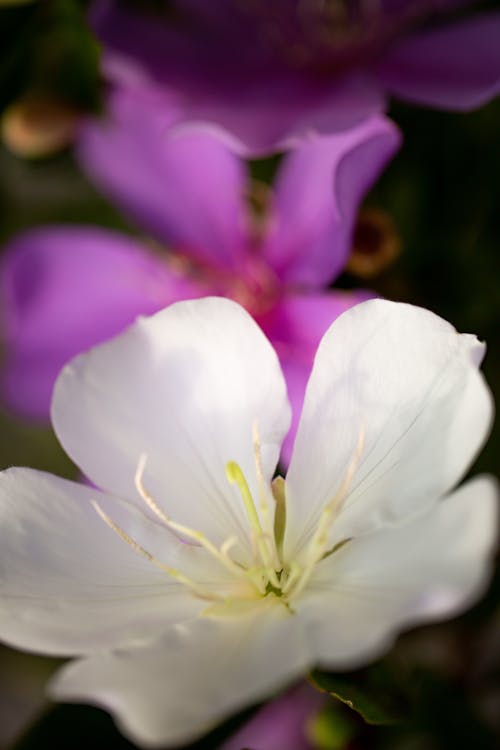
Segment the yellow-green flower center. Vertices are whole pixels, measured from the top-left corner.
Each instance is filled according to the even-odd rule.
[[[254,499],[241,467],[234,460],[226,464],[226,476],[229,482],[237,487],[248,519],[252,560],[251,564],[242,564],[237,557],[232,557],[230,551],[239,544],[237,537],[228,537],[219,548],[202,532],[177,522],[170,518],[146,489],[143,482],[146,455],[140,457],[135,477],[136,489],[147,506],[166,527],[202,548],[224,568],[230,572],[235,582],[241,584],[232,595],[206,589],[205,585],[160,561],[133,539],[107,515],[97,501],[92,504],[103,521],[138,553],[190,590],[193,595],[213,603],[207,610],[208,615],[239,613],[244,606],[266,598],[277,599],[291,610],[290,601],[302,591],[310,579],[316,564],[336,551],[349,540],[343,540],[329,548],[329,530],[344,502],[363,447],[363,431],[361,430],[356,450],[337,493],[323,508],[315,530],[308,541],[305,553],[301,555],[301,563],[285,559],[283,549],[286,521],[286,488],[284,479],[278,476],[269,488],[266,483],[262,468],[260,442],[256,424],[253,431],[254,458],[258,490],[258,504]]]

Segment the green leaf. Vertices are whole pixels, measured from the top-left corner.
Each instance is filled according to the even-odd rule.
[[[389,725],[399,723],[410,714],[410,705],[407,687],[401,686],[396,678],[382,665],[376,665],[366,669],[343,673],[328,673],[315,670],[310,677],[310,682],[314,687],[340,701],[359,714],[367,724],[382,725]]]

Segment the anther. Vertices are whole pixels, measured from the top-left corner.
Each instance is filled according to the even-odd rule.
[[[236,484],[240,492],[245,508],[249,520],[252,528],[262,536],[263,532],[260,521],[248,484],[242,471],[239,465],[233,461],[229,461],[226,465],[226,474],[228,481],[232,484]]]
[[[241,577],[245,575],[243,569],[228,556],[227,552],[228,548],[233,546],[237,541],[232,538],[224,542],[220,550],[201,532],[174,521],[162,510],[158,504],[146,489],[143,482],[143,477],[147,459],[146,454],[141,454],[135,475],[135,485],[141,497],[147,505],[163,523],[168,528],[184,537],[192,540],[201,546],[227,569]],[[230,542],[229,547],[226,546]]]
[[[237,485],[253,532],[252,536],[261,559],[265,573],[273,584],[279,586],[279,583],[272,559],[268,544],[270,537],[264,531],[251,494],[248,484],[240,467],[235,461],[229,461],[226,466],[226,475],[229,482]]]

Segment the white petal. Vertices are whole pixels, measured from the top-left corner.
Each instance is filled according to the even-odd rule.
[[[214,542],[221,542],[233,533],[247,540],[247,521],[239,493],[226,479],[225,471],[228,461],[237,461],[257,497],[252,439],[253,424],[257,421],[262,445],[264,475],[270,480],[275,468],[282,440],[289,426],[290,417],[285,384],[275,352],[252,318],[237,304],[221,298],[207,298],[201,300],[178,303],[149,318],[141,319],[121,336],[77,358],[65,368],[56,385],[52,411],[56,431],[63,445],[73,459],[96,484],[124,497],[138,498],[134,485],[134,474],[141,454],[147,454],[145,486],[167,513],[176,520],[205,531]]]
[[[446,321],[421,308],[380,300],[369,300],[347,311],[332,325],[320,344],[309,383],[287,480],[287,550],[292,551],[303,545],[316,525],[321,509],[338,493],[364,432],[364,443],[341,511],[333,526],[331,543],[416,515],[452,488],[466,471],[486,437],[492,417],[491,395],[478,368],[485,348],[473,335],[459,335]]]
[[[465,609],[483,592],[492,572],[493,554],[497,535],[498,495],[496,483],[489,477],[479,477],[469,482],[434,506],[417,520],[401,526],[382,530],[351,541],[321,564],[297,608],[311,623],[311,632],[319,661],[332,668],[360,666],[388,649],[400,629],[433,620],[450,617]]]
[[[112,712],[122,731],[140,745],[150,747],[175,745],[195,739],[234,712],[267,696],[301,674],[311,664],[298,618],[289,615],[283,606],[265,606],[262,614],[255,616],[196,620],[189,625],[174,627],[164,638],[144,648],[101,655],[70,664],[60,671],[51,685],[51,695],[58,700],[87,701],[103,706]]]
[[[219,577],[219,566],[200,556],[201,550],[181,543],[168,531],[152,522],[131,505],[93,489],[40,472],[24,469],[11,469],[0,474],[0,544],[2,552],[2,565],[0,573],[0,639],[19,648],[59,655],[88,653],[97,649],[137,642],[162,632],[171,624],[185,620],[206,606],[206,602],[191,595],[185,588],[135,551],[102,521],[90,501],[96,499],[106,513],[140,544],[167,565],[181,568],[188,576],[197,571],[201,574],[202,585],[208,586],[215,567]],[[222,587],[225,576],[223,571],[217,584]]]

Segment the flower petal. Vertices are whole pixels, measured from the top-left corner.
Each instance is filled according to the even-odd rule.
[[[400,145],[401,137],[399,130],[387,117],[373,116],[360,125],[337,135],[313,137],[308,139],[285,158],[276,182],[275,227],[263,251],[268,261],[285,282],[313,285],[329,282],[343,268],[350,250],[354,220],[361,200]]]
[[[290,66],[279,45],[276,51],[266,34],[267,24],[260,14],[249,13],[234,3],[220,2],[208,4],[175,2],[176,23],[169,23],[169,19],[136,12],[120,2],[93,2],[92,25],[108,51],[134,61],[161,86],[175,92],[181,103],[180,119],[189,126],[204,127],[211,133],[215,133],[243,155],[256,156],[294,147],[310,132],[337,132],[353,126],[384,108],[385,102],[377,80],[370,72],[349,69],[340,76],[316,76],[300,66]],[[286,1],[277,13],[293,25],[296,19],[296,9]]]
[[[472,335],[458,335],[451,325],[429,311],[408,305],[370,299],[346,312],[331,327],[320,344],[308,387],[287,480],[287,549],[291,551],[304,544],[314,530],[323,507],[337,495],[349,472],[349,464],[354,462],[355,468],[339,513],[332,528],[332,543],[402,520],[418,513],[454,486],[467,469],[488,434],[492,413],[491,395],[478,368],[485,349]]]
[[[334,290],[326,293],[312,294],[288,293],[268,315],[259,320],[263,329],[269,337],[278,354],[287,385],[288,395],[292,408],[292,425],[283,443],[281,456],[285,464],[289,464],[296,432],[299,421],[306,388],[317,349],[322,337],[336,318],[352,306],[373,296],[370,292],[364,290],[346,291]]]
[[[216,138],[200,133],[172,136],[167,131],[176,114],[173,106],[165,95],[145,86],[113,90],[108,100],[109,113],[107,119],[89,121],[80,134],[78,152],[83,167],[113,200],[144,229],[179,252],[203,262],[232,268],[238,266],[239,259],[245,251],[246,223],[244,196],[246,188],[247,174],[244,163]]]
[[[500,13],[485,13],[450,25],[418,33],[396,44],[385,56],[379,70],[382,81],[393,94],[410,101],[448,109],[470,110],[485,103],[500,92]]]
[[[350,668],[362,665],[387,650],[401,628],[453,616],[470,606],[482,593],[492,572],[493,554],[497,535],[498,487],[491,477],[478,477],[464,485],[413,522],[390,529],[381,530],[359,539],[354,539],[319,565],[316,576],[302,602],[297,604],[298,611],[311,621],[311,635],[317,645],[317,657],[323,665],[332,668]]]
[[[54,427],[65,449],[86,475],[96,484],[124,497],[139,498],[134,486],[134,476],[141,455],[146,454],[145,486],[170,516],[210,535],[212,541],[220,543],[235,534],[246,549],[249,545],[248,522],[239,491],[228,483],[225,472],[228,461],[237,461],[246,477],[254,498],[259,497],[254,458],[253,429],[257,421],[260,437],[264,478],[270,481],[276,465],[282,440],[289,426],[290,414],[285,385],[276,354],[252,318],[237,303],[221,298],[208,298],[174,305],[148,319],[140,320],[123,335],[74,360],[63,372],[56,385],[52,411]]]
[[[84,654],[105,648],[140,642],[165,630],[168,625],[191,617],[206,606],[206,602],[191,595],[188,590],[134,550],[104,523],[92,505],[93,500],[138,543],[165,564],[182,568],[189,576],[194,566],[204,578],[215,574],[211,560],[199,562],[200,550],[181,543],[167,530],[152,522],[131,505],[92,488],[29,469],[11,469],[0,473],[0,543],[2,550],[2,566],[0,584],[0,639],[15,647],[56,655]],[[224,582],[225,574],[222,570],[219,581]]]
[[[143,648],[100,655],[69,664],[57,674],[51,685],[51,693],[57,700],[88,701],[103,706],[112,712],[122,731],[140,745],[147,747],[170,746],[193,740],[236,711],[267,696],[301,674],[310,663],[308,651],[299,622],[280,605],[265,607],[263,615],[214,619],[198,619],[189,624],[172,629],[161,639]]]
[[[274,700],[267,703],[227,740],[223,744],[220,750],[242,750],[242,748],[253,748],[257,750],[277,750],[277,748],[286,748],[286,750],[309,750],[313,747],[307,738],[308,729],[311,722],[319,711],[325,704],[328,698],[306,682],[302,682]]]
[[[384,108],[385,98],[376,79],[368,73],[361,71],[352,72],[340,78],[318,81],[286,69],[277,71],[274,77],[265,72],[252,76],[247,87],[238,82],[237,87],[214,94],[199,86],[205,78],[194,79],[187,86],[192,89],[184,101],[182,120],[175,128],[178,132],[188,132],[193,128],[197,130],[203,129],[223,140],[236,152],[248,158],[254,158],[300,147],[306,138],[340,132],[355,127]]]
[[[64,364],[77,353],[117,333],[134,320],[139,313],[148,314],[177,299],[194,294],[188,284],[177,277],[143,247],[128,237],[92,227],[63,227],[59,226],[32,230],[18,236],[5,248],[0,269],[3,333],[6,351],[2,388],[4,397],[8,404],[21,413],[42,418],[48,416],[52,388],[57,375]]]

